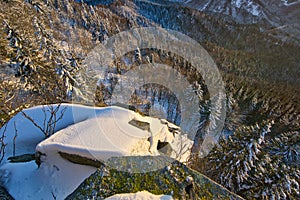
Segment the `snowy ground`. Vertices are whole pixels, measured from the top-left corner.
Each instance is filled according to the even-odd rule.
[[[108,198],[105,199],[108,200],[120,200],[118,199],[127,200],[160,200],[172,200],[173,198],[171,196],[167,195],[154,195],[146,191],[141,191],[143,192],[140,192],[132,194],[119,194],[112,196]]]
[[[0,166],[0,182],[15,199],[62,199],[75,190],[83,180],[95,172],[96,168],[93,167],[74,164],[60,157],[58,152],[74,154],[103,161],[113,156],[142,155],[160,155],[156,148],[158,140],[162,142],[169,142],[173,150],[171,156],[182,161],[186,160],[189,153],[192,143],[185,135],[179,133],[175,134],[170,132],[168,128],[176,129],[178,127],[160,119],[142,116],[132,111],[118,107],[97,108],[78,105],[62,104],[57,110],[55,118],[51,117],[51,113],[58,105],[46,106],[40,106],[28,109],[24,111],[27,118],[22,113],[18,113],[15,117],[8,122],[7,126],[2,127],[0,134],[5,136],[4,142],[6,145],[4,158]],[[41,164],[39,168],[34,161],[23,163],[8,163],[7,158],[12,156],[32,153],[36,151],[40,153]],[[144,130],[128,123],[133,119],[150,124],[150,130]],[[51,130],[53,127],[55,134],[45,140],[44,130]],[[35,120],[35,126],[29,119]],[[52,124],[50,129],[46,124]]]

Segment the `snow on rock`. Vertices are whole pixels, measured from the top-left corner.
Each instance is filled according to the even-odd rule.
[[[282,5],[289,6],[296,4],[300,2],[299,0],[282,0],[280,1],[284,4]]]
[[[260,11],[260,8],[258,4],[255,4],[255,2],[244,1],[244,2],[241,0],[236,0],[238,1],[233,1],[232,4],[237,8],[244,8],[250,13],[255,16],[259,16],[262,11],[261,9]]]
[[[45,139],[44,133],[27,118],[26,118],[22,112],[19,112],[5,125],[0,129],[0,133],[1,137],[4,133],[4,142],[6,145],[5,150],[5,154],[2,163],[7,161],[8,157],[30,153],[35,153],[36,145],[40,142]],[[98,110],[91,107],[83,106],[79,105],[65,104],[61,104],[57,110],[56,114],[56,118],[62,118],[52,125],[54,133],[55,132],[66,127],[70,125],[84,120],[92,117],[96,115]],[[38,106],[23,110],[24,113],[33,120],[42,129],[46,130],[48,122],[51,122],[51,111],[55,110],[58,105],[46,105]],[[79,115],[74,116],[74,113],[82,113]]]
[[[210,0],[206,0],[200,1],[196,0],[192,0],[187,2],[186,1],[186,5],[193,8],[203,11],[207,11],[217,13],[221,13],[226,15],[230,15],[240,22],[242,16],[243,17],[248,16],[257,17],[265,17],[265,10],[263,7],[261,2],[254,1],[248,0],[231,0],[233,1],[225,0],[216,1]],[[248,19],[248,17],[245,18]]]
[[[61,157],[60,152],[84,157],[104,161],[111,157],[119,156],[140,155],[161,155],[156,146],[161,142],[168,142],[172,150],[170,156],[184,162],[188,158],[192,142],[186,135],[180,133],[180,128],[166,121],[155,118],[144,116],[124,108],[114,106],[110,107],[97,108],[85,106],[68,104],[62,104],[60,105],[40,106],[24,110],[27,118],[21,113],[19,113],[7,123],[5,134],[5,143],[7,143],[4,159],[0,166],[0,185],[3,185],[15,199],[62,199],[72,192],[88,177],[96,171],[96,168],[91,166],[75,164]],[[23,163],[8,163],[7,158],[14,155],[20,155],[35,152],[35,148],[40,160],[39,168],[34,161]],[[59,119],[53,128],[55,133],[46,139],[44,133],[43,129],[51,117],[51,110],[58,108],[56,119]],[[146,129],[130,123],[133,119],[138,124],[150,126]],[[35,126],[28,118],[34,119]],[[1,136],[4,131],[4,126],[0,131]],[[41,129],[36,126],[37,124]]]
[[[77,188],[83,180],[84,180],[96,171],[95,167],[85,166],[79,165],[71,163],[57,156],[55,164],[51,165],[41,165],[39,169],[34,161],[23,163],[7,163],[0,167],[0,183],[4,186],[12,197],[17,200],[20,199],[24,200],[39,199],[63,199]],[[2,174],[5,174],[5,177],[1,177]]]
[[[45,162],[49,159],[52,164],[53,162],[52,156],[56,157],[58,152],[62,152],[70,154],[75,154],[84,157],[104,161],[113,156],[152,155],[160,155],[159,151],[157,150],[158,142],[168,142],[173,150],[170,156],[181,161],[186,161],[188,155],[182,153],[188,153],[192,143],[185,135],[170,133],[168,126],[169,123],[162,123],[160,119],[144,116],[124,108],[113,106],[111,107],[97,108],[98,112],[96,116],[94,117],[70,126],[57,132],[49,138],[38,144],[36,150],[41,156],[41,162]],[[149,123],[150,129],[146,130],[133,125],[130,123],[133,119],[140,123]]]
[[[137,200],[135,199],[144,200],[171,200],[173,199],[172,196],[166,195],[155,195],[146,191],[141,191],[143,192],[132,193],[124,194],[120,194],[114,195],[108,198],[105,199],[108,200]]]

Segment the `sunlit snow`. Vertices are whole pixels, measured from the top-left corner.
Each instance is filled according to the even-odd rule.
[[[160,155],[157,146],[158,140],[169,143],[173,151],[170,156],[181,161],[186,161],[189,155],[189,151],[193,142],[189,140],[186,135],[180,134],[180,128],[162,119],[143,116],[135,112],[117,106],[98,108],[78,105],[62,104],[56,112],[56,118],[62,118],[56,122],[54,129],[55,134],[44,140],[45,136],[43,132],[37,126],[43,127],[51,118],[51,110],[55,109],[58,105],[40,106],[28,109],[23,112],[36,122],[36,126],[21,113],[19,113],[13,118],[0,130],[1,136],[6,126],[5,139],[6,146],[4,159],[0,167],[0,182],[15,199],[54,199],[63,199],[77,188],[83,180],[95,172],[96,168],[90,166],[75,164],[68,161],[59,156],[59,152],[78,155],[84,157],[104,161],[113,156],[152,155]],[[34,161],[23,163],[9,163],[7,160],[8,157],[31,153],[35,153],[36,150],[39,154],[41,163],[39,168]],[[132,119],[138,122],[149,124],[149,129],[142,129],[129,123]],[[169,129],[178,129],[176,133],[170,131]]]

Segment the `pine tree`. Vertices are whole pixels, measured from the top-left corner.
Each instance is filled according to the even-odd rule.
[[[296,149],[298,144],[293,145],[288,141],[283,140],[294,140],[294,143],[299,143],[299,135],[295,134],[294,138],[287,137],[287,133],[282,134],[278,137],[270,139],[270,129],[273,123],[265,121],[258,125],[240,126],[230,137],[220,139],[219,145],[214,148],[207,157],[207,171],[207,175],[214,179],[232,191],[248,199],[290,199],[299,198],[299,180],[300,175],[299,166],[299,155]]]

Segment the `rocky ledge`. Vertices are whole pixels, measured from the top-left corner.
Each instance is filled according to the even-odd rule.
[[[120,193],[133,193],[146,190],[154,194],[165,194],[173,196],[176,199],[223,199],[238,200],[242,198],[234,194],[203,175],[189,168],[183,164],[175,160],[166,166],[162,166],[161,164],[166,162],[166,157],[160,156],[155,157],[151,156],[131,156],[127,157],[110,158],[105,164],[98,168],[96,172],[89,177],[71,194],[66,199],[102,199]],[[142,168],[148,168],[141,173],[134,173],[134,171],[143,171]],[[159,170],[151,171],[149,170],[149,166],[153,169],[157,168]],[[150,163],[150,165],[145,165],[145,162]],[[153,162],[155,166],[151,165]]]

